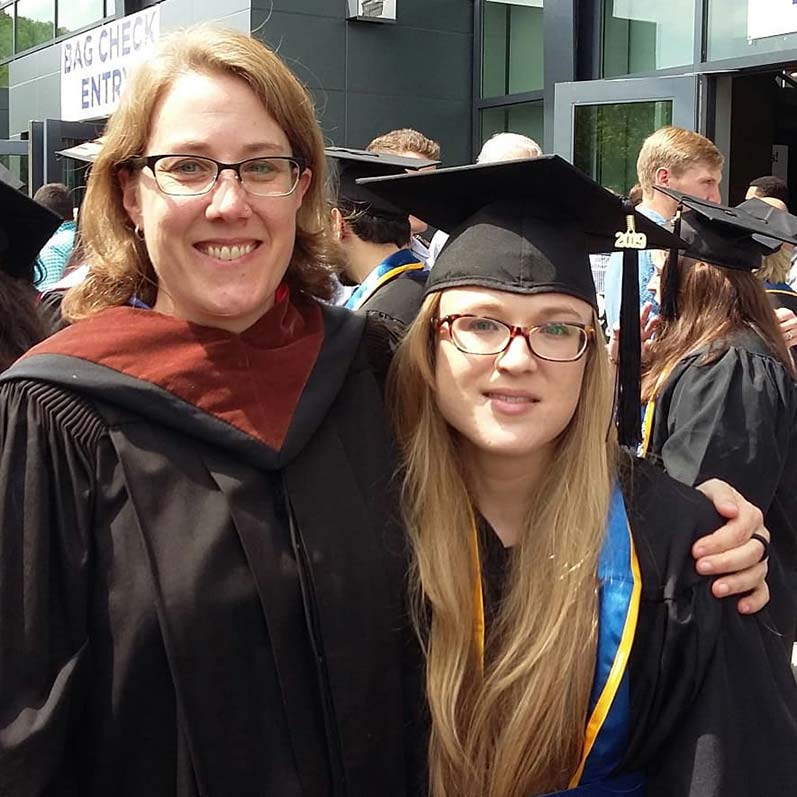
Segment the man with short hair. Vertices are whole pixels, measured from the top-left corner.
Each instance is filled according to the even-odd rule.
[[[61,279],[64,269],[74,247],[77,226],[74,217],[71,192],[66,185],[59,183],[50,183],[39,188],[32,199],[38,204],[48,209],[64,220],[39,253],[37,260],[37,278],[35,284],[39,291],[45,291]]]
[[[373,139],[365,149],[369,152],[418,159],[436,162],[440,161],[441,148],[439,143],[427,137],[418,131],[411,128],[404,128],[387,132]],[[412,252],[426,262],[429,252],[429,242],[421,236],[428,230],[428,224],[422,220],[410,215],[411,237],[409,247]],[[435,169],[431,165],[428,169]]]
[[[786,183],[780,178],[773,175],[767,175],[751,180],[745,196],[745,200],[753,198],[773,198],[778,200],[788,207],[788,188]]]
[[[662,225],[671,220],[677,210],[677,201],[654,189],[656,185],[666,187],[712,202],[719,203],[724,156],[710,140],[696,132],[673,126],[665,126],[656,131],[644,141],[637,160],[637,173],[642,192],[642,201],[635,209]],[[605,275],[605,299],[607,328],[612,330],[619,322],[622,276],[622,253],[615,252],[610,256]],[[654,297],[648,288],[655,270],[651,252],[647,250],[639,253],[640,310],[648,302],[657,310]]]
[[[380,176],[418,170],[430,166],[429,160],[335,147],[326,149],[328,158],[334,161],[338,178],[337,196],[332,211],[333,230],[345,262],[344,275],[347,281],[356,286],[345,302],[346,308],[379,313],[406,326],[412,322],[421,304],[428,272],[422,259],[410,249],[410,220],[405,213],[357,184],[357,178]]]

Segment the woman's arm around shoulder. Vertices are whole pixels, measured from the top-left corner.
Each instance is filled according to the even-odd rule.
[[[88,595],[87,572],[90,566],[90,533],[96,468],[93,456],[104,425],[83,401],[59,388],[32,381],[5,381],[0,384],[0,794],[37,796],[56,784],[68,788],[66,748],[72,723],[79,712],[80,691],[88,669],[87,606]]]
[[[797,685],[792,676],[786,651],[767,609],[748,617],[737,612],[734,600],[714,598],[709,580],[695,573],[691,552],[692,541],[722,524],[709,502],[695,490],[677,483],[644,463],[636,462],[623,474],[624,493],[643,580],[642,599],[629,668],[631,695],[631,735],[627,768],[644,770],[648,775],[647,797],[783,797],[794,794],[797,775]]]

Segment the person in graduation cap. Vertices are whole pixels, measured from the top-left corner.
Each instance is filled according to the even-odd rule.
[[[0,795],[101,797],[306,797],[421,794],[424,766],[416,717],[424,700],[414,639],[406,619],[404,538],[392,489],[393,463],[382,401],[385,339],[371,320],[321,302],[331,294],[335,246],[329,222],[323,137],[308,93],[272,51],[245,34],[203,26],[163,39],[160,50],[130,78],[90,177],[81,222],[89,274],[64,300],[73,325],[34,349],[4,375],[0,387]]]
[[[713,598],[709,580],[696,574],[690,551],[695,540],[721,523],[710,504],[697,492],[619,449],[613,432],[611,376],[598,325],[588,254],[613,247],[616,231],[633,247],[681,244],[557,156],[533,161],[439,170],[434,174],[373,179],[365,184],[399,206],[453,232],[430,275],[423,307],[399,347],[388,382],[404,470],[405,515],[413,548],[415,621],[426,651],[427,694],[432,724],[429,752],[431,792],[436,797],[530,797],[536,795],[686,797],[773,797],[793,794],[797,776],[797,689],[768,613],[742,617],[732,602]],[[625,285],[628,306],[636,311],[638,287]]]
[[[650,346],[642,396],[647,405],[642,453],[678,480],[691,485],[711,477],[723,478],[763,510],[778,559],[797,597],[797,389],[793,362],[764,287],[753,273],[762,266],[762,257],[776,249],[781,241],[797,244],[797,238],[777,215],[759,211],[772,209],[756,198],[730,209],[669,191],[680,202],[681,213],[676,225],[679,235],[687,244],[686,251],[669,255],[661,276],[662,319],[657,338]],[[773,595],[773,608],[784,607],[778,629],[791,653],[796,612],[787,596]]]
[[[48,314],[42,311],[34,284],[37,253],[62,222],[59,217],[0,179],[0,282],[0,371],[4,370],[31,347],[43,339],[54,330]]]
[[[331,212],[334,234],[343,252],[345,277],[356,286],[344,305],[349,309],[376,312],[403,325],[411,323],[419,308],[428,274],[425,264],[409,247],[411,233],[409,216],[357,183],[357,179],[404,172],[433,166],[438,162],[343,148],[328,148],[325,153],[337,164],[338,178],[337,199]]]
[[[764,252],[761,267],[755,271],[756,277],[763,282],[771,305],[775,308],[785,308],[797,313],[797,292],[789,285],[787,281],[794,253],[794,246],[783,244],[774,251]],[[738,206],[758,219],[774,225],[790,236],[797,234],[797,217],[789,213],[785,203],[777,197],[751,197]],[[788,347],[797,346],[797,342],[793,330],[782,330]]]

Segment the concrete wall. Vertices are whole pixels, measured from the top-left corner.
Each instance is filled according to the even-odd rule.
[[[345,21],[346,0],[252,0],[252,29],[256,35],[276,49],[313,92],[322,126],[330,143],[362,148],[376,135],[398,127],[414,127],[442,144],[444,161],[450,165],[471,161],[471,138],[473,15],[473,0],[397,0],[397,23],[389,24]]]

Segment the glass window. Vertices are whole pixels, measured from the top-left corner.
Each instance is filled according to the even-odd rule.
[[[639,152],[646,137],[660,127],[672,123],[672,100],[576,106],[574,118],[574,164],[602,185],[625,196],[637,181],[636,163]]]
[[[543,89],[543,0],[487,0],[483,4],[482,75],[481,97],[503,96],[514,93],[539,90]]]
[[[104,15],[104,0],[58,0],[58,21],[57,35],[61,36],[73,32],[102,19]]]
[[[0,10],[0,60],[7,58],[13,55],[13,6],[9,6]]]
[[[8,88],[9,84],[9,70],[8,63],[0,65],[0,89],[4,89]]]
[[[782,4],[764,3],[759,0],[709,0],[708,7],[707,42],[708,60],[719,60],[793,49],[797,48],[797,5],[792,4],[786,7]]]
[[[16,52],[20,52],[54,39],[55,11],[54,0],[18,0],[16,16]]]
[[[482,144],[493,135],[500,132],[514,132],[530,137],[542,147],[544,128],[544,107],[542,102],[534,102],[500,108],[482,109],[481,114],[481,140]]]
[[[604,0],[603,39],[603,77],[612,77],[680,66],[693,63],[694,51],[694,36],[695,0],[669,0],[665,3],[648,0]]]

